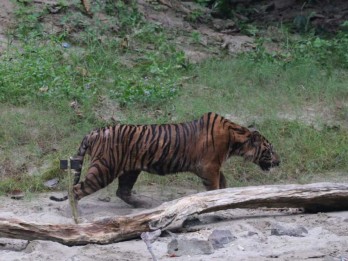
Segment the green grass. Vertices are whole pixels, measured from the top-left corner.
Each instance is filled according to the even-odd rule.
[[[224,171],[231,186],[286,182],[307,182],[317,175],[325,177],[325,173],[338,171],[348,172],[348,134],[344,124],[348,114],[348,90],[347,86],[348,74],[343,55],[347,42],[343,36],[328,42],[320,42],[316,39],[294,42],[281,54],[268,54],[261,48],[247,54],[219,59],[210,59],[198,65],[188,64],[183,53],[170,41],[174,35],[157,26],[145,22],[135,8],[107,2],[96,7],[111,14],[116,10],[125,10],[120,16],[111,18],[119,21],[119,36],[111,30],[112,23],[103,23],[96,18],[92,20],[68,9],[62,19],[62,23],[69,21],[78,35],[65,32],[59,35],[46,35],[38,22],[46,13],[22,7],[18,9],[19,25],[13,36],[21,42],[19,49],[10,45],[7,52],[0,57],[0,176],[0,195],[15,189],[26,191],[44,191],[43,181],[56,176],[64,176],[58,169],[59,159],[66,158],[74,154],[83,136],[92,129],[108,124],[94,112],[108,99],[118,105],[113,113],[121,114],[122,122],[138,124],[176,122],[191,120],[208,111],[214,111],[231,118],[237,123],[256,126],[274,145],[282,160],[281,167],[269,173],[262,172],[258,167],[234,157],[225,164]],[[138,184],[159,183],[164,187],[170,184],[193,186],[198,190],[202,187],[201,182],[191,174],[181,174],[165,177],[143,174]],[[309,119],[301,115],[309,108],[318,113]],[[72,43],[70,48],[61,47],[64,41]],[[323,64],[323,59],[333,57],[328,64]],[[69,105],[77,101],[78,107],[74,109]],[[321,118],[325,109],[327,116]],[[336,120],[333,125],[329,120]]]
[[[75,113],[71,111],[68,103],[65,108],[51,107],[45,104],[36,104],[28,103],[24,105],[18,106],[7,104],[0,104],[0,116],[1,120],[0,125],[0,164],[2,167],[0,170],[0,194],[16,189],[40,191],[44,190],[43,181],[53,177],[58,174],[59,158],[66,158],[74,153],[76,146],[76,141],[82,138],[84,134],[94,126],[87,121],[81,121]]]
[[[206,99],[211,100],[208,106],[216,105],[218,111],[221,103],[229,111],[252,113],[258,112],[263,114],[268,113],[284,111],[294,108],[300,108],[307,104],[311,104],[324,103],[325,106],[330,106],[333,100],[346,100],[348,97],[348,90],[345,85],[348,78],[347,71],[337,70],[328,77],[327,72],[311,61],[299,62],[282,67],[275,63],[263,62],[256,63],[246,57],[242,57],[238,59],[214,60],[207,61],[197,68],[197,79],[194,86],[191,89],[191,95],[195,96],[199,95]]]

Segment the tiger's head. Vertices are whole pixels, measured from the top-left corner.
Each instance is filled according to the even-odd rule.
[[[277,153],[273,149],[272,144],[263,136],[257,131],[250,131],[250,135],[245,143],[243,147],[244,154],[243,157],[247,160],[249,160],[256,164],[260,166],[263,171],[269,171],[273,167],[280,166],[280,159]]]

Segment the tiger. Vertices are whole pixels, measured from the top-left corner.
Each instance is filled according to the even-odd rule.
[[[131,125],[121,124],[97,129],[92,131],[84,137],[76,154],[73,158],[79,162],[79,168],[75,171],[72,194],[75,200],[77,201],[105,187],[118,177],[118,187],[115,195],[133,207],[141,207],[144,202],[136,198],[132,194],[133,187],[136,182],[141,171],[161,175],[183,172],[192,172],[198,176],[207,190],[223,189],[227,187],[226,179],[221,169],[224,162],[232,156],[242,156],[245,160],[255,163],[264,171],[268,171],[273,167],[279,166],[280,160],[271,143],[256,130],[251,130],[235,123],[213,112],[209,112],[197,119],[189,122],[174,124]],[[80,181],[81,171],[85,155],[90,155],[90,162],[85,179]],[[50,200],[61,201],[68,199],[68,195],[60,199],[51,195]]]

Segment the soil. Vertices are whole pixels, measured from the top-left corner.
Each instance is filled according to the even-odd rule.
[[[192,218],[187,224],[184,231],[175,233],[179,241],[193,239],[207,240],[214,230],[229,230],[236,239],[215,250],[212,254],[183,255],[178,257],[171,257],[167,252],[168,244],[174,237],[164,232],[152,245],[152,249],[158,260],[269,260],[305,260],[309,259],[324,260],[348,260],[348,212],[305,214],[295,209],[234,209],[201,215]],[[145,244],[140,238],[128,241],[105,245],[91,245],[69,247],[55,242],[34,240],[30,242],[23,240],[0,238],[0,260],[125,260],[153,260]],[[50,195],[58,193],[46,193],[34,196],[30,199],[15,200],[8,197],[1,197],[0,218],[17,218],[31,222],[56,224],[73,223],[67,202],[53,202],[48,199]],[[135,213],[144,209],[134,209],[113,195],[114,193],[103,190],[80,201],[81,216],[84,222],[96,220],[100,218]],[[155,206],[162,202],[197,192],[193,189],[173,188],[165,190],[160,186],[151,185],[146,187],[142,186],[141,191],[137,193]],[[300,228],[302,232],[298,235],[276,235],[271,230],[278,226],[287,226]],[[110,198],[109,202],[103,200]]]

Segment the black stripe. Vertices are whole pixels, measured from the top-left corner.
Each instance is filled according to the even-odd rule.
[[[212,139],[213,148],[215,151],[215,147],[214,132],[214,128],[215,122],[218,116],[219,115],[215,114],[212,125],[211,131],[211,135]]]
[[[182,159],[181,158],[182,162],[181,167],[181,171],[186,171],[187,169],[187,167],[185,165],[187,161],[187,158],[185,153]]]
[[[116,158],[114,146],[112,146],[110,150],[109,161],[110,161],[109,166],[109,170],[110,182],[116,178],[117,176],[117,174],[115,170],[116,162]]]
[[[164,137],[162,139],[162,133],[166,134],[166,131],[165,126],[167,125],[161,125],[159,126],[158,127],[158,136],[156,141],[151,144],[151,147],[149,151],[150,152],[148,160],[147,166],[150,166],[155,158],[156,157],[159,146],[160,141],[165,142]]]
[[[172,156],[169,164],[168,165],[168,170],[171,172],[176,172],[176,170],[178,163],[180,160],[181,159],[177,159],[177,156],[181,146],[180,132],[179,127],[181,125],[175,124],[174,127],[176,132],[175,139],[174,147],[175,149]],[[172,166],[175,162],[177,164],[173,165],[176,167],[172,167]]]
[[[206,132],[206,142],[207,148],[205,149],[208,149],[209,144],[208,139],[209,141],[209,135],[208,137],[209,133],[209,127],[210,123],[211,113],[208,113],[207,116]]]
[[[204,127],[204,117],[201,117],[199,121],[200,130],[202,131]]]
[[[98,187],[99,183],[97,183],[97,184],[92,181],[93,180],[88,179],[84,182],[86,186],[87,189],[87,187],[91,189],[92,191],[93,192],[88,194],[88,195],[93,193],[99,190],[102,187]],[[85,189],[84,192],[85,193],[87,193]]]
[[[189,131],[186,124],[182,124],[183,132],[183,141],[184,139],[183,144],[184,142],[183,147],[184,145],[183,150],[184,150],[183,154],[185,154],[187,139],[187,137],[189,133]]]
[[[149,139],[151,133],[154,133],[153,129],[152,131],[152,126],[150,126],[151,130],[151,132],[148,128],[148,132],[145,139],[145,144],[149,143],[148,142],[148,138]]]
[[[111,142],[112,140],[111,144],[113,148],[115,144],[116,132],[116,126],[112,126],[114,127],[111,127],[111,139],[112,137]]]
[[[84,183],[85,182],[81,182],[80,185],[80,190],[85,194],[83,195],[88,195],[87,191],[86,193],[84,186],[85,188]]]
[[[163,168],[164,170],[164,161],[166,158],[168,156],[171,144],[171,127],[168,123],[167,125],[163,125],[168,128],[165,128],[165,134],[163,144],[165,144],[164,147],[162,146],[161,154],[159,158],[152,166],[157,173],[162,175],[165,174]]]
[[[143,142],[142,143],[143,136],[144,136],[147,129],[147,126],[146,125],[138,127],[139,128],[141,128],[141,132],[139,134],[137,139],[134,143],[131,149],[130,150],[129,155],[130,159],[129,164],[129,168],[133,170],[136,166],[138,154],[139,154],[139,150],[142,146]],[[132,165],[131,162],[132,164],[131,160],[134,149],[135,150],[134,161]]]
[[[95,175],[94,172],[89,173],[92,174],[95,178],[96,179],[99,186],[102,187],[106,186],[107,182],[107,179],[104,178],[104,174],[102,170],[99,165],[100,164],[104,165],[105,163],[104,161],[104,163],[100,160],[98,160],[98,162],[93,164],[91,167],[93,167],[97,169],[97,173]],[[86,181],[88,180],[87,178]]]
[[[122,170],[125,170],[125,168],[127,165],[128,161],[130,161],[130,156],[131,158],[129,147],[131,143],[136,132],[137,127],[132,125],[130,128],[131,128],[130,132],[128,136],[127,143],[123,145],[124,149],[122,156],[123,155],[122,167]]]

